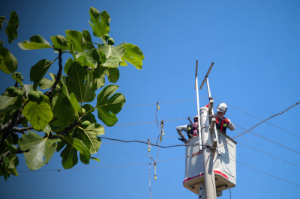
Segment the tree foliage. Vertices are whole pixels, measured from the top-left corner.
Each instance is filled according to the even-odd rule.
[[[105,75],[111,83],[116,83],[119,78],[119,66],[126,66],[127,62],[133,65],[138,69],[142,69],[143,52],[136,45],[124,43],[114,46],[114,40],[109,38],[110,26],[110,16],[106,11],[100,12],[92,6],[89,11],[90,17],[89,23],[92,28],[93,34],[100,43],[94,43],[88,30],[79,31],[73,30],[65,30],[65,36],[59,35],[50,37],[52,44],[40,35],[34,35],[28,40],[18,43],[19,47],[24,50],[37,50],[51,48],[59,56],[54,60],[40,59],[30,70],[30,80],[33,84],[23,84],[23,76],[18,71],[18,61],[9,50],[3,46],[3,41],[0,42],[0,70],[9,75],[16,81],[15,85],[8,87],[0,97],[0,175],[4,176],[5,180],[12,175],[19,175],[16,168],[19,162],[17,154],[23,153],[28,168],[32,170],[40,169],[44,164],[48,164],[55,151],[60,152],[63,167],[67,169],[75,166],[78,162],[78,155],[81,163],[88,164],[92,160],[101,161],[90,155],[97,153],[101,145],[101,137],[104,133],[104,126],[97,123],[94,113],[96,113],[101,122],[107,126],[114,126],[118,120],[117,115],[121,110],[126,100],[122,93],[116,93],[119,86],[113,84],[105,86]],[[0,16],[0,31],[3,26],[3,22],[8,24],[5,29],[10,44],[18,37],[19,19],[17,13],[12,11],[8,22],[4,16]],[[58,74],[49,73],[51,80],[44,77],[58,59]],[[67,60],[63,67],[62,60],[62,55],[69,52],[73,57]],[[94,106],[88,103],[94,100],[98,103]]]

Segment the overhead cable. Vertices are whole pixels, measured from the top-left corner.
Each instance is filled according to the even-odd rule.
[[[22,171],[17,171],[20,172],[34,172],[41,171],[39,172],[50,171],[60,171],[65,170],[82,169],[90,169],[103,168],[116,167],[127,166],[131,166],[148,165],[152,163],[141,163],[139,164],[133,164],[115,165],[104,166],[94,167],[85,167],[79,168],[61,169],[56,169],[42,170],[38,170],[32,171],[34,170]],[[259,170],[255,168],[245,164],[237,161],[235,160],[222,155],[224,157],[240,164],[257,171],[273,177],[286,182],[300,187],[300,185],[297,184],[284,179],[278,177],[260,170]],[[176,158],[160,161],[158,162],[166,162],[174,160],[182,159],[186,157],[179,157],[181,158]]]
[[[38,172],[55,171],[71,170],[76,169],[93,169],[104,168],[117,167],[134,166],[148,165],[152,163],[149,162],[147,163],[131,164],[115,165],[102,166],[96,167],[83,167],[64,169],[54,169],[40,170],[42,169],[38,170],[30,170],[24,171],[26,170],[20,171],[17,172]],[[180,158],[166,159],[168,160],[157,161],[160,162],[165,162],[181,159],[186,158],[184,157],[178,157]]]
[[[156,105],[157,103],[161,104],[172,103],[182,102],[189,101],[194,101],[197,99],[188,99],[186,100],[171,101],[167,102],[160,102],[145,104],[128,105],[124,105],[123,107],[128,107],[137,106],[141,106]],[[208,99],[207,97],[205,98],[200,98],[200,100],[207,99]]]
[[[269,122],[265,121],[265,123],[269,124],[286,132],[292,135],[300,138],[300,136],[289,131],[283,128],[273,124]],[[227,105],[239,111],[249,115],[253,117],[262,121],[264,121],[264,120],[258,117],[244,111],[233,106],[226,103]],[[215,98],[213,98],[220,102],[222,102],[222,101]],[[296,103],[294,106],[297,105]]]
[[[259,152],[267,155],[277,159],[293,165],[299,167],[300,167],[300,165],[295,164],[286,160],[282,159],[278,157],[267,153],[255,148],[249,146],[241,143],[239,142],[237,142],[237,143],[249,148],[250,148]]]
[[[255,133],[251,131],[249,133],[265,140],[277,145],[289,150],[294,152],[300,154],[300,152],[290,148],[271,139],[263,136],[259,134]],[[246,129],[242,127],[236,124],[234,125],[238,126],[236,127],[244,130]],[[235,138],[237,138],[236,136]]]
[[[157,123],[157,121],[148,121],[150,122],[145,122],[131,123],[118,124],[114,125],[114,127],[117,126],[122,126],[135,125],[146,124]],[[168,122],[182,120],[189,119],[187,118],[180,118],[178,119],[164,120],[164,122]]]
[[[220,155],[228,159],[238,163],[242,165],[257,171],[265,174],[278,179],[286,182],[300,187],[300,185],[289,181],[278,177],[274,175],[267,173],[263,171],[259,170],[255,168],[245,164],[237,161],[233,159],[227,157],[223,155]]]

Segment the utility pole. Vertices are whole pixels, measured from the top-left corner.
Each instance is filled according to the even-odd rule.
[[[203,148],[202,152],[203,156],[204,180],[204,185],[200,185],[199,195],[199,199],[216,199],[216,194],[215,177],[213,163],[213,159],[212,142],[213,144],[212,134],[210,133],[209,116],[208,110],[212,111],[213,100],[210,99],[210,106],[209,108],[205,107],[202,107],[198,112],[198,116],[200,111],[200,126],[201,132],[199,132],[199,138],[201,134],[202,140]],[[213,65],[213,62],[204,80],[208,78],[207,77]],[[209,92],[209,97],[211,97],[210,94],[210,89]],[[202,88],[203,84],[203,82],[201,86]],[[209,86],[208,84],[208,88],[209,90]],[[198,86],[197,89],[198,91]]]

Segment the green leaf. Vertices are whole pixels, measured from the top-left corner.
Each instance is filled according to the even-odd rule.
[[[9,51],[9,50],[4,47],[0,47],[0,68],[4,73],[9,74],[13,73],[14,72],[18,69],[18,64],[17,60]]]
[[[125,48],[125,53],[123,57],[122,58],[123,61],[126,61],[130,63],[136,67],[138,69],[142,69],[142,60],[145,59],[143,54],[139,47],[135,45],[131,44],[127,44],[123,47]]]
[[[70,103],[73,108],[73,109],[75,112],[78,119],[79,117],[78,113],[81,113],[82,111],[80,106],[76,98],[75,97],[74,93],[69,94],[69,91],[67,86],[66,85],[67,81],[65,76],[63,76],[62,81],[61,81],[63,85],[62,92],[63,90],[63,92],[69,100]]]
[[[76,98],[80,103],[87,102],[91,102],[95,97],[95,89],[93,84],[93,80],[91,72],[87,72],[85,68],[81,66],[78,62],[74,61],[71,65],[68,71],[69,80],[67,85],[70,90],[70,91],[74,93]]]
[[[65,74],[68,74],[68,70],[71,65],[73,62],[74,61],[70,58],[69,58],[66,63],[64,67],[64,70]]]
[[[53,63],[55,61],[52,61],[52,62],[45,59],[38,61],[38,63],[33,66],[30,71],[30,80],[35,82],[34,83],[33,89],[36,89],[37,87],[40,83],[50,67]]]
[[[58,50],[59,49],[63,51],[68,49],[68,46],[64,46],[59,43],[57,39],[57,36],[59,36],[64,37],[60,35],[58,35],[56,36],[51,36],[51,40],[53,44],[53,47]],[[62,43],[64,42],[59,41]]]
[[[52,80],[45,78],[42,79],[39,84],[40,89],[47,89],[51,88],[55,81],[56,77],[56,75],[52,73],[49,73],[50,76]],[[59,84],[58,83],[56,87],[59,88],[60,88]]]
[[[8,165],[8,169],[13,169],[17,167],[19,163],[19,161],[17,155],[13,154],[12,154],[8,156],[9,161]]]
[[[30,42],[26,40],[22,42],[18,43],[19,47],[24,50],[31,50],[40,49],[51,48],[50,43],[46,41],[43,37],[39,35],[35,35],[35,36],[30,37]]]
[[[95,84],[97,89],[101,88],[105,83],[105,75],[107,75],[109,81],[113,83],[116,83],[118,81],[119,77],[119,69],[117,68],[109,68],[101,66],[100,66],[96,68],[94,72],[94,84]]]
[[[83,34],[81,32],[73,30],[66,30],[65,32],[67,36],[67,39],[73,43],[73,47],[74,51],[78,52],[82,52],[87,49],[88,49],[87,47],[87,43],[83,36]]]
[[[13,175],[15,176],[19,176],[17,172],[16,168],[12,169],[8,169],[8,172]]]
[[[65,169],[68,169],[74,167],[78,162],[77,150],[72,146],[73,145],[68,144],[63,151],[62,151],[60,156],[62,157],[62,164]]]
[[[91,18],[91,22],[89,22],[93,30],[93,32],[94,36],[99,37],[104,37],[104,35],[110,32],[110,29],[109,24],[111,19],[109,15],[106,11],[103,11],[100,15],[100,12],[96,9],[93,7],[91,7],[89,11],[90,17]]]
[[[94,65],[92,63],[88,62],[85,56],[81,56],[75,60],[80,63],[82,67],[87,66],[93,68],[94,68]]]
[[[62,46],[67,46],[68,41],[66,37],[60,35],[56,35],[56,39],[58,43]]]
[[[93,48],[94,48],[93,44],[92,43],[92,39],[90,34],[88,30],[83,30],[83,37],[86,41],[87,43],[87,47],[88,49]]]
[[[18,33],[17,34],[17,30],[19,27],[19,23],[18,14],[17,16],[16,11],[12,11],[10,14],[10,19],[6,28],[5,31],[8,36],[9,43],[10,43],[15,39],[17,39]]]
[[[106,67],[117,68],[122,61],[123,60],[119,57],[109,57],[105,60],[107,61],[102,65]]]
[[[93,79],[94,77],[94,84],[96,88],[97,89],[98,89],[104,86],[105,82],[105,76],[107,68],[100,65],[100,66],[95,69]]]
[[[44,95],[44,100],[40,103],[39,104],[35,102],[29,101],[25,106],[22,113],[28,120],[32,126],[35,130],[43,130],[52,119],[53,118],[53,114],[50,106],[48,103],[49,100],[47,96]]]
[[[96,161],[100,162],[100,159],[99,158],[91,157],[90,158]]]
[[[28,130],[29,134],[23,134],[22,138],[19,141],[19,145],[21,150],[24,151],[30,150],[31,151],[27,152],[24,153],[26,164],[30,170],[36,170],[40,168],[45,164],[49,164],[48,163],[55,151],[56,147],[56,142],[61,140],[59,139],[49,139],[48,137],[44,138],[33,132],[29,131]],[[45,157],[45,160],[42,159]]]
[[[99,44],[97,49],[98,53],[100,51],[104,53],[108,59],[108,57],[117,57],[122,58],[124,56],[125,52],[125,48],[124,48],[127,43],[125,42],[123,43],[122,43],[115,47],[111,46],[107,46],[100,44]]]
[[[56,120],[52,122],[51,123],[50,125],[53,131],[55,132],[59,132],[72,123],[76,120],[77,120],[77,117],[75,112],[68,99],[65,95],[64,93],[59,93],[59,94],[55,96],[52,100],[53,114],[53,118],[56,118]]]
[[[22,106],[22,102],[21,97],[12,97],[2,96],[1,94],[0,99],[0,113],[5,113],[12,110],[16,110],[21,108]]]
[[[104,122],[107,126],[113,126],[118,120],[115,114],[119,113],[123,106],[126,101],[124,96],[120,93],[118,93],[114,94],[118,87],[117,85],[110,85],[106,87],[98,94],[97,99],[97,104],[95,108],[97,108],[98,114],[98,118]],[[112,95],[114,95],[110,98],[108,98]]]
[[[101,139],[98,137],[96,136],[105,134],[103,126],[99,125],[101,124],[94,124],[96,123],[89,125],[86,129],[80,128],[84,133],[83,135],[82,133],[82,137],[85,144],[89,149],[91,154],[97,153],[99,149],[101,144]]]
[[[92,68],[97,68],[98,63],[100,63],[100,57],[98,53],[95,49],[91,49],[87,50],[83,52],[77,54],[76,57],[77,61],[84,63],[84,65],[86,65]],[[88,62],[84,62],[80,61],[83,57],[87,59],[85,60]]]
[[[66,136],[63,136],[59,135],[59,137],[61,137],[72,146],[82,154],[83,161],[88,163],[89,163],[90,155],[90,151],[86,146],[83,141],[82,141],[78,139]]]
[[[3,161],[1,164],[0,162],[0,174],[4,176],[4,177],[6,181],[9,176],[10,178],[10,175],[7,167],[4,163]]]
[[[107,68],[108,73],[107,71],[106,75],[108,76],[108,80],[113,83],[116,83],[118,81],[119,77],[119,69],[117,68]]]

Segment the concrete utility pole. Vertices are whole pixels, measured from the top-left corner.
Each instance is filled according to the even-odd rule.
[[[205,81],[206,81],[208,89],[209,98],[210,98],[209,108],[205,107],[203,107],[199,110],[200,112],[200,122],[201,132],[198,134],[201,134],[203,147],[202,153],[203,155],[204,180],[204,184],[200,185],[199,195],[199,199],[216,199],[216,193],[215,178],[213,162],[214,154],[215,150],[212,150],[213,140],[212,135],[210,130],[209,119],[209,115],[212,115],[213,109],[212,110],[213,103],[213,99],[211,99],[211,97],[209,85],[208,80],[208,76],[214,64],[215,63],[212,63],[200,87],[200,89],[202,88]],[[216,134],[216,138],[218,138],[217,134]]]
[[[204,191],[205,195],[205,199],[216,199],[216,195],[215,178],[213,163],[213,155],[211,147],[212,147],[212,137],[209,128],[210,127],[209,122],[208,108],[203,106],[200,110],[200,117],[201,131],[203,143],[203,148],[202,152],[203,154],[204,182]],[[199,195],[199,199],[200,199],[204,198],[204,197]]]

